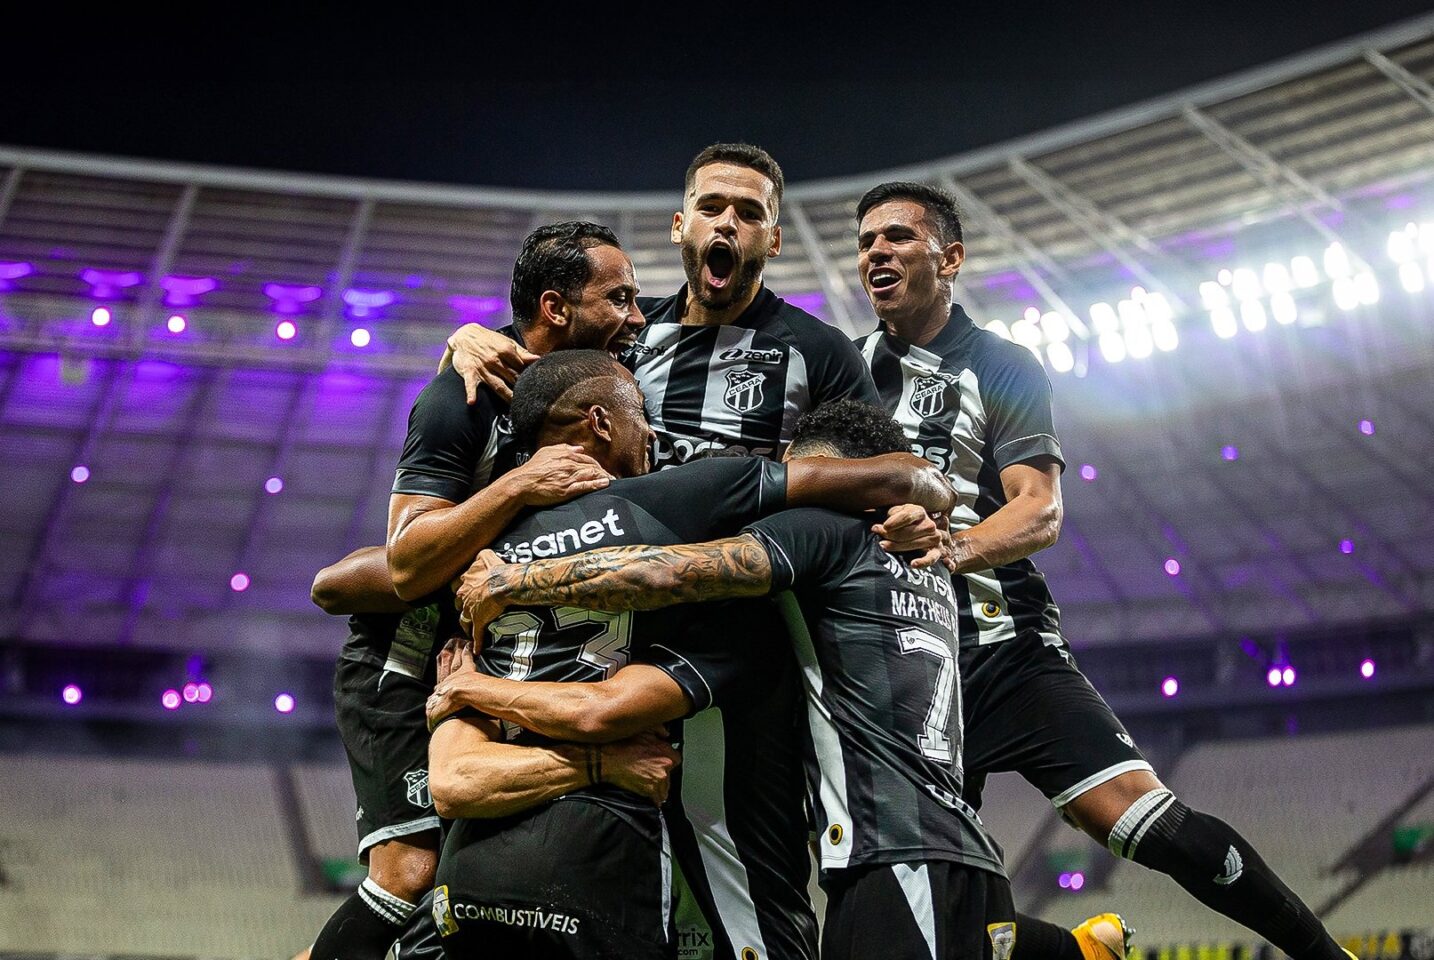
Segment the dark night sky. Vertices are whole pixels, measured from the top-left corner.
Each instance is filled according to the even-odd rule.
[[[441,182],[570,189],[671,189],[690,155],[714,139],[747,139],[770,148],[793,180],[861,173],[953,154],[1166,93],[1429,11],[1429,2],[1042,4],[842,5],[823,12],[749,13],[730,3],[647,17],[622,4],[585,4],[580,18],[555,5],[489,3],[452,15],[410,1],[407,16],[362,14],[360,5],[238,15],[227,5],[194,5],[189,14],[149,22],[129,8],[113,15],[58,9],[6,37],[0,69],[0,143],[245,166]]]

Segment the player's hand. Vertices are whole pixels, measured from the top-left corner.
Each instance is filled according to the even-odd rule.
[[[480,640],[471,640],[463,635],[451,637],[440,651],[436,663],[436,680],[439,684],[456,673],[476,671],[476,656],[482,649]]]
[[[505,401],[511,400],[512,394],[511,386],[525,367],[539,357],[508,337],[474,323],[469,323],[462,326],[447,339],[447,346],[452,352],[452,364],[464,382],[468,405],[475,404],[479,385],[484,384]]]
[[[917,552],[921,555],[911,562],[914,568],[925,568],[943,559],[941,525],[944,521],[944,515],[933,515],[917,504],[904,504],[890,509],[886,521],[870,528],[881,538],[880,546],[889,553]]]
[[[603,780],[659,805],[665,802],[669,792],[671,771],[681,762],[681,756],[666,741],[649,732],[626,739],[603,745],[601,749]]]
[[[601,465],[578,446],[567,444],[553,444],[540,449],[524,464],[511,472],[510,477],[518,482],[522,502],[528,506],[547,506],[562,503],[581,495],[608,486],[612,478]]]
[[[467,644],[460,644],[458,649],[462,658],[457,668],[441,678],[426,701],[427,724],[430,731],[443,719],[462,708],[476,705],[468,696],[469,689],[475,682],[474,678],[479,676],[474,659],[469,653]]]
[[[468,569],[452,586],[455,594],[455,605],[459,612],[459,627],[479,643],[488,624],[503,612],[506,606],[501,597],[495,596],[493,589],[494,571],[500,571],[506,566],[493,550],[484,549],[480,552]]]

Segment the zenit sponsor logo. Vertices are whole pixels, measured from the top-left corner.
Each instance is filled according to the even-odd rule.
[[[726,350],[719,355],[719,359],[726,361],[734,361],[741,360],[754,363],[775,364],[780,364],[786,356],[781,349],[759,350],[736,347]]]
[[[520,542],[505,541],[496,552],[507,562],[530,562],[535,559],[567,555],[599,544],[609,536],[625,536],[625,531],[620,525],[621,519],[614,509],[610,508],[600,520],[592,520],[573,527],[549,533],[544,533]]]

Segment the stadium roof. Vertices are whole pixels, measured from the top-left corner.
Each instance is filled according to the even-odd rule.
[[[1214,634],[1422,612],[1434,607],[1434,492],[1422,466],[1434,444],[1430,324],[1434,242],[1434,15],[1162,99],[1017,141],[912,168],[790,186],[783,212],[785,248],[766,273],[774,290],[852,333],[875,325],[853,273],[855,201],[867,187],[887,178],[928,179],[956,192],[967,216],[968,254],[958,297],[974,316],[1031,347],[1051,369],[1066,457],[1067,524],[1061,543],[1040,557],[1078,643]],[[631,253],[647,292],[670,292],[683,278],[667,234],[677,194],[575,194],[370,182],[0,148],[0,432],[11,504],[3,523],[0,634],[50,640],[333,649],[337,632],[306,604],[311,574],[356,545],[379,542],[406,409],[435,362],[444,334],[463,319],[503,323],[510,266],[521,236],[539,223],[579,216],[611,223]]]

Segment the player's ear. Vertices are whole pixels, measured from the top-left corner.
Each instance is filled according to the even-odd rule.
[[[673,213],[673,218],[670,231],[670,239],[672,243],[680,245],[682,241],[682,229],[684,222],[682,211],[678,211]]]
[[[955,276],[958,272],[964,260],[965,254],[964,244],[959,241],[955,241],[942,248],[940,265],[938,269],[938,276],[943,278]]]
[[[613,427],[611,415],[601,404],[595,404],[586,411],[586,420],[588,428],[595,436],[607,443],[611,443],[613,439]]]
[[[565,328],[568,322],[569,306],[564,296],[556,290],[546,290],[539,296],[538,303],[537,316],[540,321],[555,328]]]
[[[781,248],[781,226],[776,224],[773,228],[773,236],[771,244],[769,246],[767,254],[769,258],[779,256]]]

